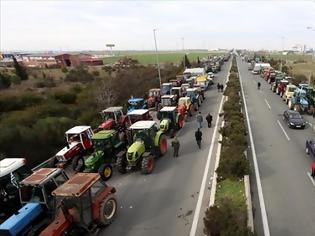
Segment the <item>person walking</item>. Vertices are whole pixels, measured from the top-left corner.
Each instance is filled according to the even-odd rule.
[[[315,178],[315,163],[314,161],[311,165],[311,175],[314,180]]]
[[[258,89],[259,90],[260,90],[261,84],[259,81],[257,85]]]
[[[211,128],[212,122],[212,116],[209,112],[206,117],[206,119],[208,124],[208,128]]]
[[[200,150],[201,148],[201,143],[202,137],[202,133],[199,128],[198,129],[195,133],[195,137],[197,144],[199,148]]]
[[[220,91],[221,86],[219,82],[217,85],[218,92],[220,92]]]
[[[224,85],[222,83],[220,86],[221,91],[222,93],[224,89]]]
[[[199,112],[196,117],[197,125],[198,129],[201,129],[202,127],[203,118],[201,114],[201,112]]]
[[[179,140],[178,140],[176,135],[175,135],[171,143],[171,144],[173,148],[173,156],[174,158],[178,157],[179,147],[180,149],[180,144]]]

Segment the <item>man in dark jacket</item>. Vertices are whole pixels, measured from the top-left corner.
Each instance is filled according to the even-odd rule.
[[[206,117],[206,119],[208,124],[208,128],[211,128],[212,122],[212,116],[209,112]]]
[[[199,128],[198,129],[195,133],[195,138],[197,142],[197,144],[200,150],[201,148],[201,143],[202,137],[202,133]]]
[[[221,86],[219,82],[217,85],[218,92],[220,92],[220,91]]]
[[[171,144],[173,148],[174,152],[173,151],[173,156],[174,158],[178,157],[179,147],[180,149],[180,143],[176,136],[176,134],[173,139]]]

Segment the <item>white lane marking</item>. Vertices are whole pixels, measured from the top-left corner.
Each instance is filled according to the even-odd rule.
[[[314,177],[312,177],[310,172],[307,172],[307,174],[311,181],[314,187],[315,187],[315,182],[313,178]]]
[[[271,107],[267,100],[268,99],[264,99],[266,104],[267,104],[267,105],[269,109],[270,111],[271,109]]]
[[[241,76],[239,72],[239,74],[240,82],[242,94],[244,102],[244,106],[245,110],[247,124],[249,132],[249,136],[250,140],[252,153],[255,171],[255,173],[257,188],[259,200],[259,202],[261,210],[261,214],[263,226],[264,236],[270,236],[270,233],[268,221],[266,210],[263,193],[259,170],[258,165],[256,153],[254,144],[252,132],[248,113],[245,96],[244,95],[244,91]],[[238,63],[237,64],[238,72],[239,70],[240,72]]]
[[[206,183],[210,165],[210,162],[213,150],[215,140],[218,128],[219,121],[220,117],[219,115],[222,109],[224,98],[224,96],[222,96],[219,107],[219,111],[217,117],[215,125],[215,129],[214,129],[212,138],[206,163],[202,181],[200,188],[199,194],[195,211],[190,232],[189,236],[195,236],[196,234],[199,218],[201,208],[204,194],[206,186]],[[229,73],[228,73],[226,82],[228,81]],[[230,71],[230,70],[231,69],[227,70]]]
[[[309,122],[305,122],[311,127],[313,127],[313,124]]]
[[[288,141],[290,141],[290,139],[286,132],[281,124],[279,120],[277,120],[278,125],[279,125],[282,130]]]

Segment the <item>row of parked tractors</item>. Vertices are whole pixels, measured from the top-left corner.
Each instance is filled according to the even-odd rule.
[[[103,119],[102,123],[94,130],[89,126],[76,126],[65,132],[66,145],[56,155],[32,170],[28,169],[24,158],[8,158],[1,160],[0,165],[1,171],[0,176],[1,216],[0,235],[69,235],[90,234],[111,223],[117,211],[117,202],[115,194],[115,188],[104,183],[112,177],[114,167],[122,174],[129,171],[140,170],[144,174],[149,174],[153,171],[156,159],[164,155],[167,151],[167,136],[172,136],[175,132],[183,127],[187,116],[192,116],[194,112],[198,110],[205,97],[204,93],[208,89],[210,78],[190,75],[184,75],[167,83],[163,83],[160,88],[151,89],[147,98],[129,98],[127,112],[121,107],[110,107],[100,112]],[[154,121],[151,115],[151,110],[156,110],[158,122]]]
[[[271,87],[270,87],[273,92],[279,95],[288,106],[289,109],[297,111],[301,113],[313,114],[315,105],[315,89],[307,83],[301,83],[297,85],[293,84],[293,80],[292,77],[286,76],[286,74],[280,71],[277,71],[272,68],[266,68],[261,71],[261,77],[269,83]]]

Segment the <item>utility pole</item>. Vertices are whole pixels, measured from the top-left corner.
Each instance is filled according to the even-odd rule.
[[[184,69],[186,68],[185,61],[186,58],[185,57],[186,53],[185,55],[184,42],[184,37],[180,38],[182,39],[182,50],[184,53],[183,63]]]
[[[156,60],[158,71],[159,80],[160,86],[161,88],[162,83],[160,69],[159,61],[158,56],[157,42],[156,39],[156,33],[155,33],[157,29],[153,29],[154,38],[155,46],[156,56]]]

